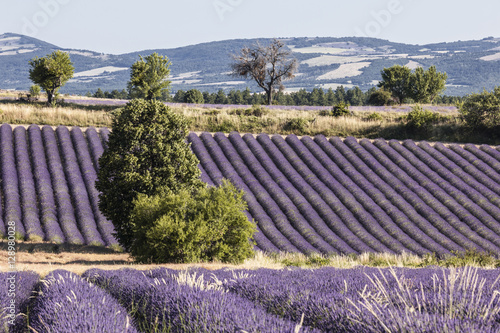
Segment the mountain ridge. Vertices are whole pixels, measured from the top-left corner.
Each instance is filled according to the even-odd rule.
[[[380,72],[383,68],[398,64],[415,68],[419,66],[426,68],[435,65],[439,71],[448,73],[447,89],[444,93],[448,95],[463,95],[485,89],[490,90],[495,86],[500,84],[500,38],[489,37],[479,40],[436,43],[423,45],[397,43],[369,37],[291,37],[282,39],[300,64],[296,78],[285,83],[288,90],[321,88],[326,89],[342,85],[347,88],[358,85],[363,91],[372,88],[380,79]],[[0,88],[7,89],[27,90],[31,84],[28,75],[29,60],[36,56],[44,56],[55,50],[61,50],[69,52],[75,67],[75,76],[61,91],[65,93],[83,94],[89,91],[93,92],[99,88],[105,90],[124,89],[129,78],[129,68],[139,57],[155,52],[168,57],[171,62],[171,89],[174,93],[178,89],[188,90],[194,88],[204,91],[211,91],[249,88],[253,91],[261,91],[253,82],[228,75],[230,71],[231,55],[239,52],[242,47],[252,45],[258,42],[265,45],[270,42],[271,38],[236,39],[208,42],[167,49],[152,49],[119,54],[105,54],[89,50],[61,48],[55,45],[32,37],[11,33],[0,34]]]

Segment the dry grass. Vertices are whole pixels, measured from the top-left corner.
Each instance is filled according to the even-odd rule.
[[[2,123],[19,124],[27,124],[50,125],[55,126],[59,125],[88,127],[89,126],[102,127],[111,125],[111,114],[103,111],[96,111],[64,107],[48,107],[37,104],[30,105],[28,104],[4,103],[0,105],[0,120]]]
[[[20,271],[34,271],[43,276],[56,269],[62,269],[81,274],[90,268],[98,268],[106,270],[112,270],[124,268],[132,268],[140,270],[148,270],[162,267],[181,270],[191,267],[199,267],[214,270],[223,268],[242,269],[256,269],[260,268],[281,269],[290,266],[306,268],[316,268],[326,266],[347,269],[359,266],[386,267],[423,267],[429,265],[443,265],[447,267],[453,267],[470,266],[486,268],[497,268],[500,261],[487,257],[488,261],[484,261],[484,257],[478,254],[472,254],[470,258],[457,262],[455,256],[444,262],[438,262],[435,257],[422,257],[405,253],[398,255],[383,253],[366,253],[356,256],[342,255],[324,256],[319,254],[307,256],[297,253],[265,254],[261,252],[256,252],[255,256],[238,265],[216,262],[205,262],[185,264],[136,264],[130,254],[117,252],[107,248],[91,246],[84,246],[64,244],[60,245],[46,242],[39,243],[29,242],[17,242],[16,269]],[[4,241],[0,245],[0,271],[7,271],[8,255]]]
[[[379,130],[383,127],[389,127],[397,124],[403,113],[390,112],[383,114],[383,121],[368,121],[366,118],[370,112],[355,112],[353,117],[345,117],[335,118],[327,116],[320,116],[318,111],[284,110],[270,110],[260,117],[250,116],[239,116],[235,110],[245,110],[228,108],[213,109],[179,106],[171,107],[175,113],[184,115],[190,122],[190,130],[197,132],[205,131],[212,132],[224,132],[237,131],[243,133],[289,134],[293,133],[314,135],[322,133],[328,136],[335,135],[340,136],[353,135],[362,136],[362,133],[368,133]],[[32,124],[58,126],[57,125],[86,127],[90,126],[99,127],[110,127],[112,122],[112,116],[110,112],[100,111],[98,107],[93,110],[76,106],[66,107],[48,107],[41,104],[21,104],[13,102],[5,102],[0,105],[0,123],[18,124],[27,125]]]

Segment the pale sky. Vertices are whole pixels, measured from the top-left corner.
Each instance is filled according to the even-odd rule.
[[[422,44],[486,38],[490,36],[500,37],[500,1],[484,0],[467,1],[461,0],[356,0],[352,1],[322,0],[163,0],[3,0],[0,9],[0,34],[10,32],[29,35],[64,48],[83,49],[106,53],[116,54],[153,49],[171,48],[225,39],[271,37],[339,37],[362,36],[375,37],[401,43]]]

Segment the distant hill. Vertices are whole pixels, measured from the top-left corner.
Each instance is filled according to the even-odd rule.
[[[434,64],[439,71],[447,72],[448,76],[446,95],[462,95],[484,89],[490,90],[495,86],[500,84],[500,38],[490,37],[480,40],[422,45],[396,43],[374,38],[346,37],[344,38],[290,38],[282,39],[300,62],[299,71],[295,79],[286,84],[287,89],[294,90],[302,88],[310,90],[316,87],[335,88],[340,85],[347,87],[358,86],[364,91],[372,87],[380,80],[380,71],[395,64],[406,65],[412,68],[419,66],[428,67]],[[129,78],[129,68],[141,55],[145,56],[153,52],[168,56],[172,63],[171,70],[172,91],[195,88],[204,91],[215,91],[221,88],[226,90],[250,88],[254,91],[260,91],[252,82],[229,76],[231,55],[237,53],[241,48],[258,42],[262,44],[270,43],[270,39],[242,39],[211,42],[171,49],[146,50],[120,55],[104,54],[86,50],[64,49],[37,39],[17,34],[7,33],[0,35],[0,88],[26,90],[32,84],[28,77],[28,61],[36,56],[43,56],[57,49],[69,52],[75,67],[75,77],[61,90],[66,93],[84,94],[88,91],[94,92],[98,88],[105,90],[124,89]]]

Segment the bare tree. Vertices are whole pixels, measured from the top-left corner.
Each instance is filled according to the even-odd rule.
[[[275,38],[270,45],[265,47],[257,43],[254,47],[245,47],[241,50],[241,54],[233,55],[234,63],[231,65],[232,71],[231,75],[254,79],[258,85],[266,92],[268,105],[271,105],[273,101],[273,95],[276,90],[280,91],[284,89],[283,81],[294,77],[294,73],[298,67],[297,59],[290,59],[291,51],[284,48],[285,44]]]

